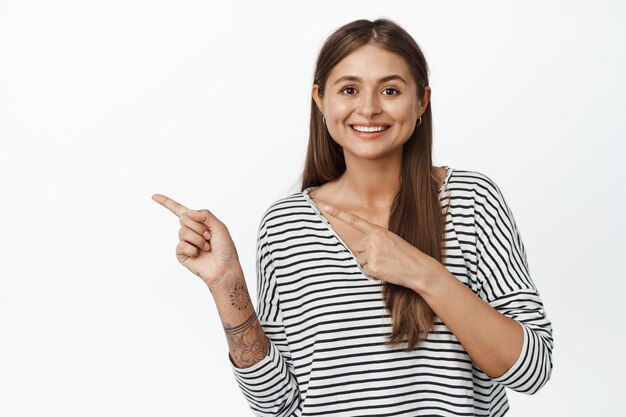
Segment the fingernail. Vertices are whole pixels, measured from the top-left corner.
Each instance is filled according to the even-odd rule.
[[[204,250],[208,250],[207,251],[210,249],[210,245],[207,243],[205,243],[204,246]]]
[[[211,237],[210,233],[207,231],[205,231],[203,235],[206,239],[210,239]]]

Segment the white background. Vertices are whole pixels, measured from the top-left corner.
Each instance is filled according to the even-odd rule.
[[[210,293],[204,284],[175,260],[178,225],[176,218],[149,198],[154,193],[164,193],[193,208],[208,208],[227,224],[236,243],[251,293],[255,292],[254,254],[256,231],[262,212],[275,200],[297,190],[306,150],[313,66],[321,43],[336,28],[358,18],[389,17],[407,29],[420,44],[430,65],[436,164],[483,172],[499,185],[515,216],[527,250],[531,272],[555,328],[554,371],[550,382],[533,397],[510,392],[511,416],[618,416],[622,407],[625,332],[624,327],[624,171],[626,88],[626,7],[620,1],[510,1],[402,2],[398,1],[234,2],[127,0],[85,1],[1,0],[0,15],[0,416],[180,416],[252,415],[231,374],[226,343]]]

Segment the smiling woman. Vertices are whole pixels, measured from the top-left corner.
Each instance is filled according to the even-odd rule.
[[[313,85],[313,100],[324,118],[329,134],[343,150],[345,158],[388,158],[391,153],[400,154],[404,144],[410,137],[429,103],[430,95],[430,87],[423,88],[420,99],[415,79],[411,74],[405,60],[401,56],[380,47],[373,43],[369,43],[360,47],[339,62],[329,73],[324,87],[318,82]],[[364,141],[354,141],[355,136]]]
[[[432,118],[427,64],[414,38],[392,21],[381,19],[375,21],[357,20],[338,29],[327,40],[319,53],[312,89],[310,135],[301,191],[276,200],[263,214],[258,231],[257,251],[258,305],[254,312],[233,243],[225,226],[207,210],[192,211],[159,194],[153,197],[179,217],[181,224],[177,253],[179,261],[206,282],[214,296],[227,338],[233,373],[254,414],[258,416],[416,416],[503,416],[509,409],[505,388],[532,394],[549,380],[552,368],[552,328],[529,272],[525,249],[513,216],[497,184],[481,172],[432,165]]]

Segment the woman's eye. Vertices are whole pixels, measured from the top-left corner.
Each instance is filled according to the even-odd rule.
[[[397,95],[401,92],[395,88],[388,87],[383,90],[383,94],[386,95]],[[349,95],[353,95],[357,93],[356,89],[353,87],[346,87],[341,90],[343,94]]]
[[[399,91],[397,89],[393,88],[386,88],[382,91],[384,91],[385,95],[395,95],[399,94]]]

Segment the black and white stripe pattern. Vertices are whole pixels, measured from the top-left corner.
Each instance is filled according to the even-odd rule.
[[[366,279],[353,256],[325,221],[305,190],[275,201],[263,215],[258,232],[257,265],[258,316],[271,342],[268,356],[254,366],[243,369],[232,367],[236,379],[254,414],[260,416],[503,416],[508,409],[505,387],[531,395],[546,383],[551,374],[552,326],[546,315],[538,292],[530,277],[524,246],[511,212],[496,184],[484,174],[445,167],[449,171],[440,194],[442,209],[447,210],[445,266],[469,288],[503,314],[519,321],[524,327],[524,344],[520,357],[512,368],[499,378],[491,379],[473,363],[458,340],[438,318],[433,332],[412,353],[403,352],[403,346],[389,348],[383,344],[391,329],[390,319],[381,297],[382,281]]]

